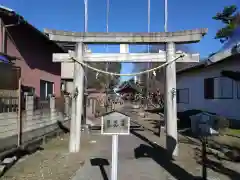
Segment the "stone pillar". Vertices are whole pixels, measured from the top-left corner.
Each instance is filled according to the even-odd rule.
[[[70,115],[70,99],[69,95],[64,95],[64,112],[67,117],[71,116]]]
[[[76,124],[76,119],[75,121],[76,117],[75,118],[76,114],[76,99],[73,91],[72,95],[72,99],[71,112],[70,127],[70,132],[69,147],[69,152],[75,152],[75,148],[76,130],[75,126]]]
[[[112,110],[113,112],[116,108],[116,106],[115,101],[110,102],[112,103]]]
[[[87,94],[84,93],[83,96],[83,104],[82,108],[83,106],[82,115],[82,121],[81,122],[84,127],[86,124],[86,115],[87,111],[86,113],[88,107],[87,106]]]
[[[178,154],[178,143],[177,122],[177,114],[176,93],[176,63],[175,61],[166,66],[165,73],[165,93],[164,91],[165,99],[164,115],[166,124],[166,146],[169,151],[173,156],[177,156]],[[167,62],[171,61],[176,58],[175,57],[175,43],[171,42],[166,44],[166,58]]]
[[[55,101],[55,97],[51,95],[49,96],[50,104],[50,118],[52,122],[58,121],[57,120],[56,116]]]
[[[92,98],[90,98],[88,99],[89,103],[89,106],[87,106],[87,115],[89,116],[93,116],[93,106],[92,101],[93,103]]]
[[[78,62],[74,62],[74,92],[73,96],[75,96],[75,100],[73,97],[72,104],[72,114],[71,121],[70,138],[69,151],[72,152],[79,152],[80,150],[81,127],[82,122],[83,106],[83,100],[84,80],[84,71],[82,66]],[[83,61],[84,51],[84,44],[82,43],[78,43],[75,50],[77,59],[77,61]]]
[[[25,98],[25,106],[26,118],[26,122],[23,124],[25,124],[32,121],[33,119],[34,103],[34,96],[27,93],[24,94]]]
[[[92,98],[91,101],[92,111],[92,113],[95,117],[96,111],[96,106],[97,100]]]

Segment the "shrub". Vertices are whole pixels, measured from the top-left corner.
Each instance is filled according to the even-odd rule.
[[[227,132],[226,131],[229,127],[229,120],[227,118],[220,116],[216,116],[214,120],[214,126],[215,126],[214,128],[219,131],[220,136],[221,135],[223,135]]]

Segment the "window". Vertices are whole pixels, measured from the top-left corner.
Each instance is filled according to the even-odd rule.
[[[214,78],[206,78],[208,79],[204,79],[204,98],[207,99],[214,99]]]
[[[54,93],[54,83],[52,82],[47,81],[43,80],[40,80],[40,99],[46,99],[50,96],[48,95],[53,95]]]
[[[125,120],[121,120],[121,126],[124,127],[125,125]]]
[[[177,89],[177,103],[183,103],[188,104],[189,102],[189,89],[187,88],[183,89]]]
[[[237,87],[237,98],[240,99],[240,81],[236,81]]]
[[[233,97],[233,80],[229,78],[225,77],[213,77],[215,78],[210,78],[204,79],[204,98],[207,99],[232,99]]]
[[[23,95],[25,92],[33,95],[35,94],[35,88],[27,86],[23,86],[23,84],[21,87]]]

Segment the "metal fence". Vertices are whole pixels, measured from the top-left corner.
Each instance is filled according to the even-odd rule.
[[[6,149],[12,148],[24,143],[60,130],[59,124],[68,127],[69,118],[66,117],[66,115],[70,118],[70,107],[71,103],[70,99],[66,100],[61,97],[57,98],[54,97],[46,100],[42,100],[38,98],[34,98],[33,96],[25,96],[22,100],[22,106],[21,111],[18,111],[18,103],[19,99],[11,97],[1,97],[0,100],[1,109],[0,114],[0,153]]]
[[[13,112],[17,112],[18,108],[18,97],[0,97],[0,113]]]

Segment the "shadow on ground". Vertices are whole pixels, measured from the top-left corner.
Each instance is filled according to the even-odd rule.
[[[211,149],[215,151],[216,152],[211,152],[210,150],[206,153],[209,155],[215,156],[216,159],[221,160],[225,160],[235,162],[240,162],[240,149],[237,145],[235,146],[234,144],[230,145],[222,143],[219,142],[210,137],[208,139],[208,146],[207,144],[208,149]],[[182,138],[178,141],[181,143],[189,144],[197,146],[201,148],[201,139],[198,137],[192,134],[190,130],[186,130],[188,131],[180,132],[180,134],[185,138]],[[217,152],[224,154],[225,157],[220,157]]]
[[[173,162],[173,159],[169,152],[168,153],[165,149],[158,145],[152,142],[148,139],[140,134],[133,130],[132,129],[131,133],[140,139],[146,142],[149,145],[143,144],[142,144],[134,150],[135,156],[135,158],[149,157],[151,158],[162,167],[167,171],[175,178],[179,180],[199,180],[203,178],[199,177],[196,177],[189,173],[181,167],[177,165]]]
[[[232,180],[239,180],[240,178],[240,173],[237,172],[231,169],[224,166],[221,162],[216,162],[218,161],[211,160],[207,158],[206,167],[213,170],[213,171],[223,174],[227,176]],[[202,165],[202,161],[198,161],[198,163]]]
[[[6,158],[10,157],[12,158],[14,157],[13,161],[9,163],[4,163],[4,161],[0,164],[5,167],[3,169],[0,173],[0,178],[13,166],[18,162],[18,160],[27,155],[30,155],[35,153],[35,152],[44,150],[44,148],[42,148],[39,144],[42,142],[38,141],[37,142],[33,142],[35,143],[30,145],[24,148],[20,148],[15,151],[11,154],[11,153],[6,156]]]
[[[203,150],[202,144],[200,139],[198,139],[199,143],[195,143],[190,142],[189,144],[193,144],[197,146],[194,148],[195,152],[195,159],[198,164],[203,165],[203,158],[207,159],[206,160],[205,167],[209,169],[211,169],[216,172],[227,176],[232,180],[239,180],[240,178],[240,173],[226,167],[227,165],[226,161],[235,162],[239,162],[240,158],[240,149],[237,147],[231,146],[224,144],[218,142],[211,139],[208,140],[207,147],[207,151],[205,157],[203,157],[202,148]],[[191,136],[188,132],[186,137]]]
[[[108,176],[104,167],[104,166],[108,166],[110,165],[108,160],[103,158],[92,158],[94,159],[90,159],[91,165],[94,166],[99,166],[101,172],[102,178],[103,176],[103,180],[109,180]]]
[[[188,129],[180,130],[177,132],[181,135],[179,139],[179,143],[187,144],[191,145],[200,146],[201,144],[201,140],[200,142],[199,137],[194,136],[192,133],[190,128],[186,128]]]
[[[18,160],[27,155],[30,155],[35,153],[35,152],[44,150],[43,146],[42,148],[43,143],[46,143],[48,138],[47,134],[44,134],[47,136],[38,137],[40,138],[33,139],[30,141],[25,142],[18,148],[14,148],[7,151],[2,155],[0,160],[1,164],[2,165],[4,166],[3,170],[0,173],[0,177],[4,175],[10,168],[18,162]],[[61,132],[65,133],[65,134],[70,132],[69,128],[64,125],[61,121],[57,121],[57,124]],[[13,160],[11,160],[11,163],[4,163],[4,159],[9,159],[13,158]],[[57,135],[56,132],[55,135]],[[48,136],[51,137],[53,136]]]
[[[68,133],[70,132],[70,129],[64,125],[61,121],[57,121],[57,123],[58,127],[63,131],[61,132]]]

